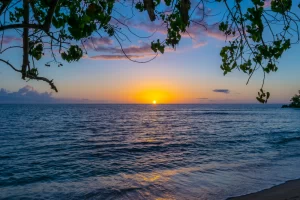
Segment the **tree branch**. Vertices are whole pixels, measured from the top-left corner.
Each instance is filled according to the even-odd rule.
[[[39,80],[47,82],[51,87],[51,89],[52,89],[57,92],[58,92],[57,88],[53,82],[53,80],[50,80],[44,77],[40,77],[32,75],[28,73],[25,76],[25,78],[29,78],[30,79],[39,81]],[[22,73],[22,70],[19,70],[17,69],[11,64],[7,61],[4,60],[0,58],[0,61],[3,62],[9,66],[15,71],[21,73]]]
[[[0,54],[4,53],[5,51],[13,48],[24,48],[21,46],[10,46],[6,48],[0,52]]]
[[[21,70],[16,69],[13,65],[9,63],[9,62],[2,59],[0,59],[0,61],[4,62],[5,63],[10,66],[13,70],[17,72],[21,72]]]
[[[57,87],[54,85],[53,80],[50,80],[44,77],[33,76],[33,75],[27,73],[26,76],[26,77],[30,79],[39,81],[39,80],[47,82],[51,87],[51,89],[52,89],[57,92],[58,92]]]
[[[50,6],[49,10],[48,10],[46,18],[45,17],[44,28],[45,32],[49,32],[51,26],[52,20],[54,13],[54,12],[59,1],[60,0],[52,0]]]
[[[0,9],[0,14],[1,16],[3,12],[8,5],[9,7],[9,3],[10,4],[12,0],[2,0],[1,3],[2,1],[2,5]]]

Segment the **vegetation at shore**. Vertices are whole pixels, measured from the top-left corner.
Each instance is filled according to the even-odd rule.
[[[288,105],[283,105],[282,108],[300,108],[300,91],[299,89],[299,94],[295,94],[291,99],[290,101],[292,102]]]

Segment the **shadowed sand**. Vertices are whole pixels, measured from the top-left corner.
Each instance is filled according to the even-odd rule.
[[[300,179],[296,179],[298,180],[294,180],[288,181],[282,184],[275,186],[271,188],[267,189],[254,193],[237,197],[228,198],[227,200],[300,200]]]

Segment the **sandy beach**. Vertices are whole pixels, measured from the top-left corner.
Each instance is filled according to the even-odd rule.
[[[284,183],[273,187],[268,189],[263,190],[258,192],[245,195],[237,197],[228,198],[227,200],[300,200],[300,179],[296,179],[298,180],[294,180],[288,181]]]

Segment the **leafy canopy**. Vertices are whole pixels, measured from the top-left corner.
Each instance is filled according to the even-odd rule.
[[[116,17],[113,12],[121,14],[118,10],[121,6],[129,12],[147,12],[150,21],[159,21],[166,29],[166,35],[164,40],[154,40],[151,44],[151,49],[156,53],[164,53],[166,47],[175,48],[179,43],[183,34],[187,34],[191,23],[207,28],[208,24],[205,19],[210,17],[206,7],[213,3],[222,5],[225,11],[222,20],[218,22],[219,28],[229,40],[228,45],[223,47],[220,52],[222,63],[220,67],[224,75],[237,69],[249,75],[247,83],[255,72],[260,68],[264,75],[278,70],[278,62],[281,56],[294,44],[299,42],[299,10],[292,12],[294,0],[217,0],[213,1],[203,0],[163,0],[135,0],[129,1],[99,0],[0,0],[0,6],[2,41],[5,31],[14,30],[19,33],[22,41],[22,46],[10,46],[4,49],[1,42],[0,56],[3,56],[5,51],[21,47],[23,51],[23,58],[20,70],[9,62],[6,57],[1,57],[0,61],[8,65],[17,72],[21,73],[23,79],[32,79],[45,81],[50,84],[51,88],[58,91],[52,80],[39,76],[38,66],[34,63],[46,56],[46,50],[50,50],[51,60],[44,64],[49,67],[52,63],[56,63],[59,67],[64,66],[58,57],[67,62],[75,62],[82,58],[87,51],[83,41],[95,34],[111,37],[118,41],[122,50],[128,59],[132,60],[122,49],[122,40],[120,35],[127,36],[122,32],[123,28],[130,30],[130,26],[125,23],[132,18]],[[266,103],[271,95],[263,89],[265,77],[258,93],[257,100],[262,103]],[[202,19],[196,19],[191,18],[196,11],[201,11]],[[129,32],[135,35],[132,31]]]

